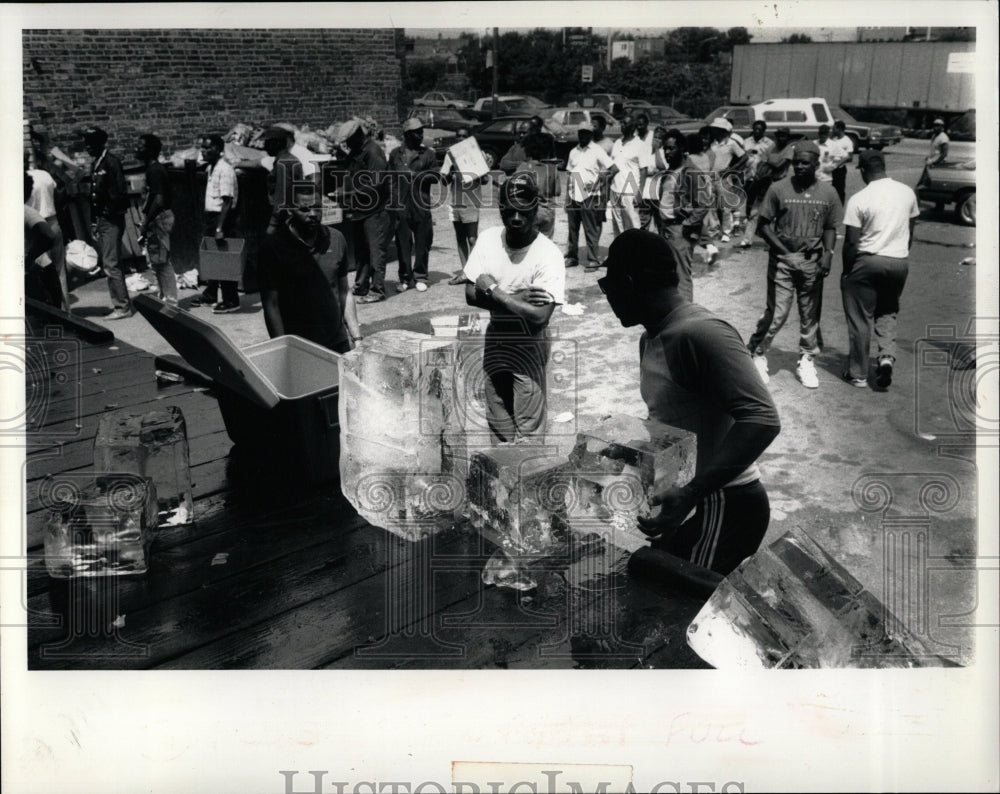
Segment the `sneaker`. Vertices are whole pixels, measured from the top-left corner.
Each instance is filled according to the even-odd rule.
[[[705,246],[705,251],[707,256],[706,260],[710,265],[714,262],[719,253],[718,248],[713,244],[710,243]]]
[[[848,371],[842,372],[841,378],[849,385],[859,388],[866,388],[868,384],[866,379],[860,378],[853,378]]]
[[[357,303],[366,304],[384,301],[386,298],[384,294],[371,292],[360,296],[356,300]]]
[[[131,310],[126,308],[116,308],[103,318],[106,320],[118,320],[130,318],[133,314]]]
[[[766,357],[762,355],[753,355],[752,360],[754,365],[764,384],[769,384],[769,379],[768,366]]]
[[[720,238],[720,242],[725,243],[729,243],[730,241],[730,236],[726,234],[722,234]]]
[[[395,288],[398,293],[402,293],[408,290],[408,284],[402,282],[397,283]]]
[[[240,308],[240,304],[237,302],[230,302],[220,301],[214,305],[212,311],[216,314],[221,314],[237,312]]]
[[[796,373],[798,378],[804,387],[812,389],[818,388],[819,384],[817,373],[811,355],[803,355],[799,360]]]
[[[428,289],[428,285],[426,281],[420,280],[416,282],[415,289],[419,292],[423,292]]]
[[[579,262],[575,260],[565,259],[564,263],[566,268],[577,267]]]
[[[885,389],[891,386],[893,369],[893,359],[886,357],[879,359],[875,377],[875,384],[881,389]]]
[[[739,246],[742,249],[748,249],[752,247],[752,243],[749,239],[745,238],[740,241]]]

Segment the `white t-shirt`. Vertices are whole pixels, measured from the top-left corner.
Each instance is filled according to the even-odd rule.
[[[887,177],[872,181],[863,189],[848,199],[844,217],[844,225],[861,229],[858,245],[859,251],[881,256],[896,258],[907,258],[909,245],[909,220],[920,215],[916,195],[911,187]]]
[[[500,289],[511,294],[525,291],[530,287],[536,287],[546,290],[557,304],[565,304],[565,270],[563,254],[557,245],[544,235],[539,233],[533,242],[525,248],[513,249],[506,246],[506,230],[502,225],[481,231],[464,270],[465,277],[473,282],[484,273],[495,279]]]
[[[640,188],[640,168],[649,168],[649,162],[651,158],[649,146],[640,139],[634,136],[625,143],[620,139],[615,141],[611,154],[612,159],[618,170],[612,181],[611,190],[616,193],[624,195],[637,195]]]
[[[849,136],[845,135],[840,138],[830,137],[827,142],[831,155],[835,159],[834,168],[845,165],[850,161],[855,149],[853,141]]]
[[[567,194],[571,200],[580,202],[597,192],[600,173],[610,168],[612,161],[608,154],[597,144],[590,142],[586,148],[577,146],[570,150],[567,163],[568,181]]]
[[[839,147],[835,146],[829,138],[826,142],[821,142],[817,139],[816,144],[820,151],[820,157],[818,167],[816,173],[816,179],[828,183],[832,181],[832,173],[835,168],[835,160],[836,156],[840,151]]]
[[[38,212],[45,220],[56,215],[55,199],[54,197],[56,186],[55,180],[47,171],[39,169],[32,169],[28,171],[33,180],[33,188],[27,204]]]

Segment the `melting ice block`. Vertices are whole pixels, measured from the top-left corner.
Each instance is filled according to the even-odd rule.
[[[636,516],[650,513],[649,497],[654,491],[687,483],[695,475],[697,440],[695,434],[649,419],[645,420],[626,415],[614,415],[579,433],[569,459],[573,480],[574,496],[569,523],[583,532],[593,527],[599,532],[613,529],[615,537],[609,539],[617,545],[636,548],[646,545],[646,538],[636,527]]]
[[[704,660],[718,669],[923,667],[952,665],[949,661],[927,650],[860,582],[802,531],[795,528],[745,561],[723,580],[687,629],[687,642]]]
[[[469,506],[473,523],[485,536],[510,555],[546,556],[565,548],[568,505],[571,499],[571,486],[567,457],[553,453],[553,449],[522,442],[512,442],[473,454],[468,481]]]
[[[95,468],[99,475],[129,473],[151,478],[155,484],[159,511],[163,514],[161,524],[183,524],[193,521],[194,515],[186,425],[182,412],[175,406],[167,406],[160,410],[143,413],[114,412],[101,418],[95,440],[94,455]]]
[[[78,494],[51,508],[44,538],[46,568],[50,576],[57,578],[88,576],[141,574],[147,571],[150,545],[158,517],[156,488],[151,478],[122,474],[104,476],[89,483]]]
[[[340,359],[339,411],[341,434],[340,472],[342,492],[367,521],[413,540],[434,530],[434,516],[452,515],[462,496],[462,483],[449,474],[444,445],[445,430],[454,422],[453,374],[455,354],[453,341],[413,332],[395,330],[376,333]]]

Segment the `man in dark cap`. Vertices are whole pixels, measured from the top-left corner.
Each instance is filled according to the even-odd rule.
[[[413,288],[421,292],[427,290],[429,257],[433,239],[433,225],[430,192],[431,184],[437,180],[438,169],[434,150],[423,145],[424,125],[418,117],[411,117],[403,123],[403,144],[391,151],[388,160],[389,171],[393,174],[394,186],[398,186],[398,194],[390,205],[390,212],[395,222],[395,227],[399,272],[398,292]]]
[[[386,181],[387,161],[381,147],[366,132],[360,119],[355,118],[343,123],[338,132],[338,141],[346,146],[349,156],[345,183],[333,191],[337,202],[344,208],[345,232],[349,253],[356,265],[354,292],[358,303],[370,303],[385,300],[386,251],[391,225],[387,210],[389,193]]]
[[[660,506],[659,514],[640,519],[640,528],[651,537],[653,546],[725,575],[757,550],[767,530],[770,515],[768,499],[755,462],[780,432],[780,421],[770,394],[758,377],[738,331],[706,309],[687,300],[679,291],[676,261],[667,241],[649,231],[625,230],[608,248],[607,275],[597,282],[623,327],[643,326],[645,330],[640,339],[640,391],[651,418],[697,435],[697,464],[694,478],[682,487],[670,487],[652,495],[649,503]]]
[[[94,159],[91,169],[91,192],[93,235],[107,280],[113,309],[104,319],[117,320],[132,317],[132,308],[124,275],[119,265],[128,199],[127,186],[121,161],[108,150],[108,134],[100,127],[90,127],[84,131],[84,140],[87,151]]]
[[[756,367],[765,383],[769,381],[766,353],[771,343],[788,318],[793,300],[797,298],[800,318],[800,335],[797,377],[806,388],[815,389],[819,384],[813,359],[819,352],[820,346],[817,338],[823,281],[830,271],[836,238],[836,228],[843,220],[843,208],[831,184],[817,182],[816,175],[820,153],[814,141],[800,141],[795,144],[791,177],[771,185],[761,205],[757,232],[769,245],[766,308],[749,343]]]
[[[465,268],[467,304],[490,310],[491,319],[484,338],[484,362],[487,421],[495,442],[510,441],[544,430],[546,391],[546,369],[549,353],[547,327],[555,306],[565,302],[565,270],[561,251],[550,239],[538,232],[536,225],[539,192],[531,175],[521,173],[503,183],[500,193],[500,212],[503,226],[487,229],[479,235]]]
[[[877,346],[876,388],[884,390],[891,384],[896,350],[896,329],[900,298],[908,275],[908,255],[913,239],[913,231],[919,209],[915,193],[910,187],[886,176],[884,154],[875,150],[864,150],[859,157],[859,168],[866,187],[850,197],[844,214],[845,235],[841,289],[849,336],[848,366],[842,377],[853,386],[863,387],[867,385],[870,340],[873,325]]]

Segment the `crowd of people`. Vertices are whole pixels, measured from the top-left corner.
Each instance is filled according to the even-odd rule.
[[[643,325],[639,362],[640,390],[652,417],[698,435],[698,468],[692,483],[654,496],[662,509],[642,526],[665,549],[725,574],[758,547],[768,526],[769,507],[754,463],[781,430],[770,391],[766,352],[796,303],[800,320],[798,380],[809,390],[819,385],[813,360],[822,347],[821,318],[824,279],[831,273],[838,229],[844,228],[841,287],[850,347],[843,378],[849,385],[885,389],[892,383],[897,316],[918,209],[914,190],[887,176],[882,152],[866,149],[857,158],[865,188],[845,200],[846,172],[855,152],[841,122],[819,128],[817,140],[792,140],[787,128],[777,128],[772,141],[762,120],[744,140],[720,117],[693,135],[656,127],[641,112],[621,120],[622,138],[610,140],[602,123],[581,125],[567,159],[565,189],[556,169],[554,141],[539,117],[532,118],[500,163],[497,195],[501,226],[478,230],[485,189],[497,172],[465,174],[449,152],[442,167],[417,117],[404,122],[402,144],[386,154],[369,125],[353,118],[338,130],[345,158],[318,179],[303,179],[288,130],[274,126],[263,135],[271,162],[267,189],[272,209],[258,255],[258,280],[265,324],[270,335],[297,334],[343,354],[362,338],[356,305],[386,300],[386,267],[390,243],[396,246],[399,291],[427,291],[433,230],[431,190],[436,182],[445,190],[460,264],[447,283],[464,285],[466,303],[491,312],[484,345],[487,421],[497,443],[535,435],[544,427],[548,326],[555,308],[565,302],[566,270],[580,264],[579,231],[584,228],[585,271],[607,270],[597,282],[623,326]],[[709,264],[742,227],[742,248],[760,238],[769,249],[760,320],[746,343],[729,323],[694,303],[692,264],[697,246]],[[130,298],[119,263],[127,194],[121,161],[108,150],[108,134],[94,127],[83,136],[91,157],[91,229],[112,300],[111,321],[131,316]],[[146,170],[139,233],[163,301],[177,303],[177,283],[170,259],[171,191],[156,135],[141,135],[135,154]],[[39,296],[67,309],[64,270],[51,264],[62,255],[49,181],[31,169],[25,173],[25,254]],[[239,193],[237,174],[224,157],[222,137],[206,134],[200,142],[207,173],[203,233],[221,242],[231,237]],[[224,314],[240,308],[236,281],[209,281],[193,303]],[[564,251],[552,239],[560,195],[569,230]],[[931,168],[947,156],[947,136],[938,129],[927,164]],[[324,196],[343,210],[339,224],[321,222]],[[614,237],[602,263],[599,241],[609,214]],[[872,333],[878,346],[873,371],[869,366]]]

